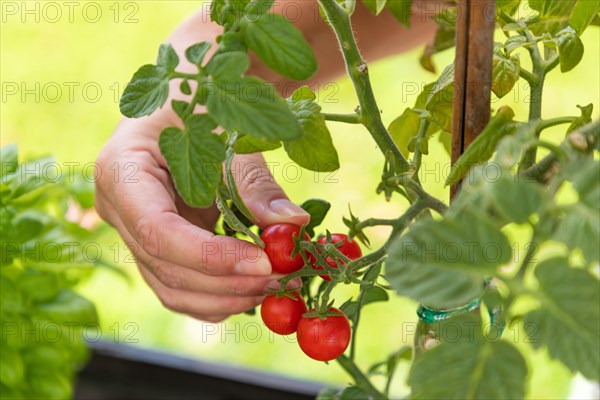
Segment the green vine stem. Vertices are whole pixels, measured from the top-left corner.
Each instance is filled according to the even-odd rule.
[[[542,102],[544,85],[547,74],[558,65],[558,56],[553,57],[551,60],[546,61],[542,56],[535,36],[526,28],[524,32],[527,40],[531,45],[528,49],[532,61],[533,69],[532,73],[526,72],[521,72],[521,76],[525,78],[530,83],[530,94],[529,117],[529,121],[534,121],[541,120],[542,114]],[[533,146],[524,153],[519,165],[519,171],[523,171],[535,164],[537,156],[537,146]],[[536,132],[538,138],[541,133],[541,129]]]
[[[421,150],[422,142],[427,140],[426,136],[431,122],[427,119],[423,118],[421,121],[420,127],[416,139],[415,148],[413,160],[413,163],[415,170],[412,178],[418,181],[418,175],[422,162],[422,154]]]
[[[546,175],[559,160],[557,153],[551,153],[538,163],[523,172],[524,176],[535,179],[541,182],[545,182],[549,179],[544,178]],[[589,140],[591,140],[590,146],[595,145],[600,141],[600,120],[598,120],[582,127],[569,135],[580,135]],[[568,142],[568,137],[561,145],[561,147],[566,146]]]
[[[357,114],[338,114],[326,113],[322,113],[326,121],[341,122],[351,124],[362,124],[361,115]]]
[[[346,356],[342,355],[336,359],[340,365],[354,380],[357,386],[364,390],[368,395],[374,399],[382,399],[386,397],[374,387],[370,381],[355,364],[355,363]]]
[[[348,74],[354,86],[360,106],[360,120],[370,133],[384,155],[391,150],[400,173],[411,170],[411,165],[402,154],[382,122],[380,111],[374,95],[369,76],[367,64],[362,58],[355,39],[348,12],[334,0],[317,0],[324,11],[330,24],[336,35],[341,46],[341,50],[345,61]]]
[[[578,117],[561,117],[557,118],[540,121],[536,128],[537,132],[540,132],[546,129],[563,124],[568,124],[572,123],[578,119]]]

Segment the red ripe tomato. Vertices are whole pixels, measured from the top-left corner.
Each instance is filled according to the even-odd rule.
[[[338,233],[334,233],[336,234],[331,234],[332,243],[336,244],[343,241],[343,243],[337,248],[342,254],[346,255],[349,259],[353,260],[362,257],[362,252],[357,242],[349,239],[347,235]],[[330,267],[334,268],[338,267],[337,263],[329,256],[324,259]],[[323,244],[327,244],[327,237],[325,236],[319,239],[316,243]],[[314,257],[312,258],[313,264],[313,269],[318,270],[323,270],[323,267],[314,264]],[[324,280],[330,281],[330,277],[327,275],[320,275]],[[341,264],[345,264],[342,260]]]
[[[287,296],[280,297],[274,296],[266,296],[262,303],[260,310],[262,319],[267,328],[276,333],[282,335],[288,335],[296,332],[298,324],[303,314],[307,312],[307,308],[303,298],[296,292],[292,292],[293,299]]]
[[[343,312],[335,308],[328,310],[336,315],[328,315],[324,321],[318,317],[302,317],[298,325],[297,334],[298,343],[303,352],[311,358],[320,361],[329,361],[337,358],[344,353],[350,343],[351,331],[349,321]]]
[[[295,258],[291,258],[291,254],[294,248],[294,241],[293,236],[298,238],[300,230],[300,226],[284,223],[272,225],[266,228],[261,235],[261,239],[265,242],[265,251],[268,256],[271,263],[273,272],[283,274],[289,274],[301,269],[304,265],[302,257],[298,253]],[[305,233],[305,240],[310,240],[309,236]]]

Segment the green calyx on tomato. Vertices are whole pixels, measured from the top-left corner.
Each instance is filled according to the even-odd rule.
[[[334,245],[340,253],[341,253],[350,260],[354,260],[362,256],[362,252],[357,242],[350,239],[347,235],[339,233],[335,233],[330,235],[321,237],[316,243],[326,246]],[[331,256],[327,255],[324,260],[330,268],[338,268],[338,263],[345,267],[346,262],[340,258],[337,262]],[[324,270],[323,266],[316,264],[315,258],[311,255],[310,257],[313,265],[313,269],[318,270]],[[331,280],[330,276],[326,275],[320,275],[321,278],[327,281]]]

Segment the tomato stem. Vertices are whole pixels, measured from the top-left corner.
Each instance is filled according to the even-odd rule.
[[[398,172],[405,172],[410,170],[411,166],[401,152],[382,122],[381,113],[376,101],[370,81],[367,64],[363,59],[356,43],[350,20],[349,14],[334,0],[318,0],[328,20],[338,39],[345,62],[348,74],[354,86],[360,106],[360,119],[371,135],[384,155],[390,150],[396,161],[396,165],[399,169]]]
[[[338,114],[326,113],[322,113],[326,121],[339,122],[347,123],[352,124],[362,124],[361,114]]]
[[[376,399],[382,399],[386,397],[382,393],[378,391],[364,374],[351,359],[344,355],[342,355],[336,359],[338,363],[354,380],[357,386],[364,390],[371,398]]]

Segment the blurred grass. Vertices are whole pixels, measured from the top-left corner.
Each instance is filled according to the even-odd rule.
[[[119,119],[118,98],[124,85],[139,66],[153,60],[158,46],[177,23],[201,6],[195,1],[118,2],[120,13],[115,23],[114,2],[97,2],[103,14],[96,23],[86,22],[76,7],[73,22],[69,22],[66,7],[59,22],[35,21],[33,16],[6,16],[0,31],[2,97],[0,125],[1,143],[17,142],[25,155],[53,153],[61,163],[76,162],[82,166],[93,161]],[[113,231],[108,231],[102,241],[105,256],[119,262],[133,277],[131,285],[111,272],[100,270],[82,290],[97,303],[102,323],[104,339],[165,349],[182,354],[268,370],[278,373],[345,385],[349,379],[335,364],[327,365],[310,361],[292,343],[293,339],[270,336],[257,317],[237,316],[220,325],[206,324],[166,311],[139,277],[133,260],[127,260],[124,246]],[[327,198],[334,206],[324,224],[329,230],[344,230],[341,218],[348,215],[348,204],[358,217],[392,217],[401,213],[407,204],[397,201],[387,203],[373,192],[381,171],[381,156],[372,141],[360,127],[331,124],[333,139],[339,151],[342,168],[333,175],[315,174],[295,167],[280,150],[265,155],[273,165],[275,175],[295,202],[299,203],[311,197]],[[408,299],[395,297],[388,303],[371,305],[361,321],[358,360],[363,366],[382,359],[389,353],[412,340],[410,333],[415,321],[415,304]],[[592,28],[583,36],[587,54],[574,72],[565,75],[555,72],[549,77],[545,93],[544,116],[578,115],[576,104],[600,103],[599,51],[600,41],[598,28]],[[371,64],[374,88],[387,124],[416,101],[417,88],[436,78],[418,66],[419,49]],[[528,351],[528,362],[531,368],[530,397],[538,399],[564,398],[569,388],[570,373],[558,363],[550,360],[545,353]],[[325,112],[348,112],[356,106],[355,96],[349,81],[343,78],[333,87],[325,88],[320,94]],[[448,156],[435,140],[422,177],[426,188],[441,198],[448,197],[442,180],[434,174],[448,164]],[[510,104],[520,119],[525,119],[528,106],[526,86],[521,81],[513,93],[493,105]],[[383,228],[369,231],[374,246],[381,244],[389,231]],[[394,394],[403,393],[406,370],[403,366],[395,379]],[[440,70],[453,59],[451,50],[435,58]],[[345,300],[351,293],[343,289],[335,293],[339,302]],[[125,15],[133,11],[136,23],[124,23]],[[35,90],[37,84],[42,95],[23,94],[23,89]],[[558,140],[562,128],[556,128],[551,134]],[[522,331],[516,342],[525,348]],[[9,94],[17,84],[18,94]],[[513,239],[518,241],[520,234],[514,231]],[[58,99],[56,87],[63,91]],[[124,8],[131,3],[139,8]],[[594,118],[600,117],[596,107]],[[73,87],[72,98],[68,87]]]

